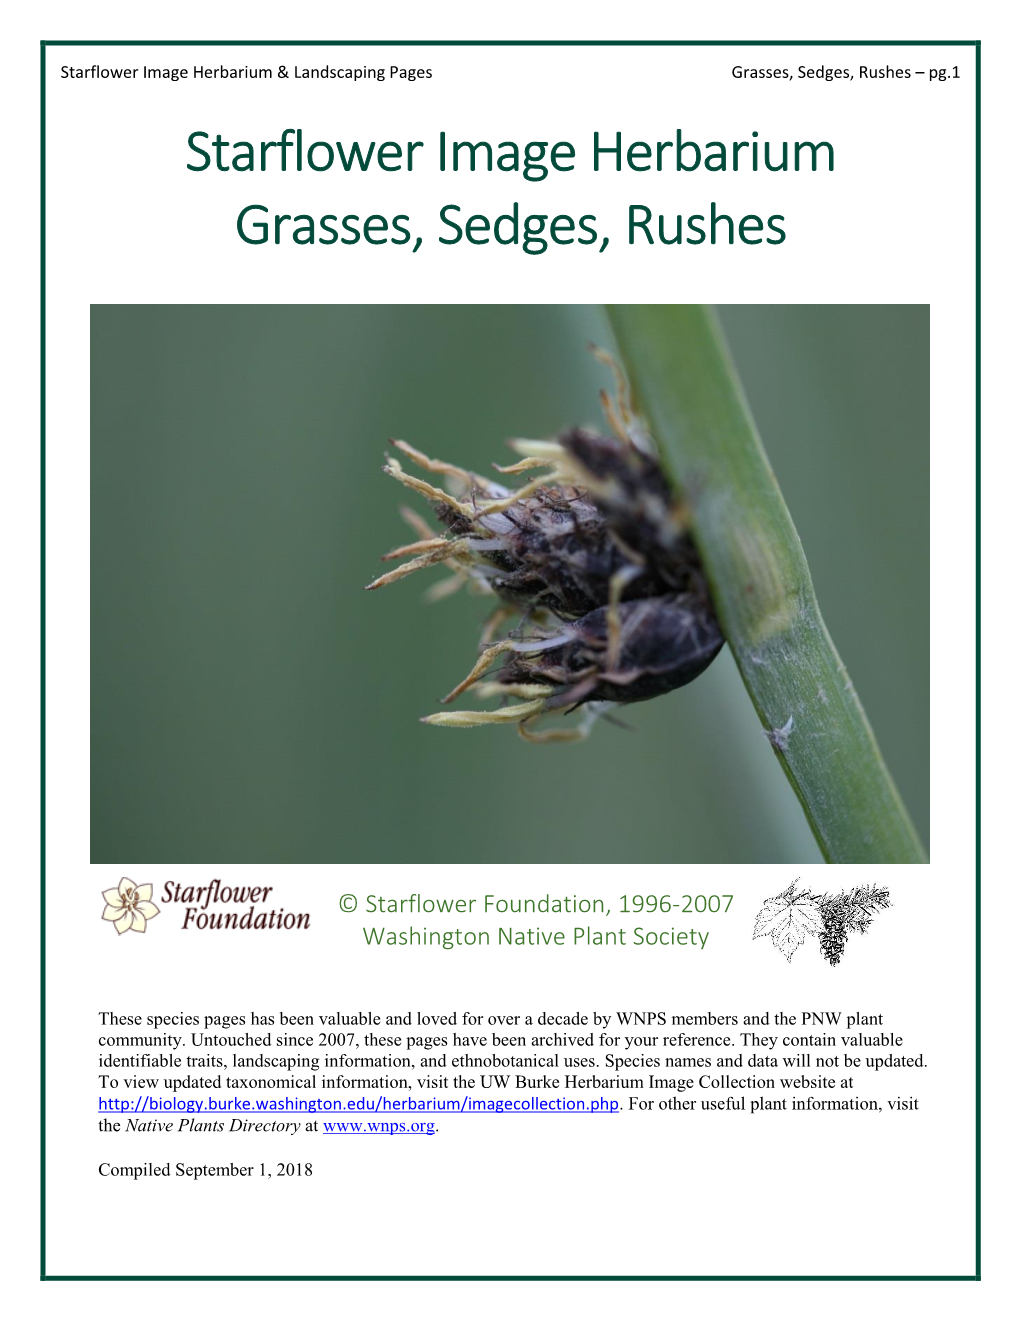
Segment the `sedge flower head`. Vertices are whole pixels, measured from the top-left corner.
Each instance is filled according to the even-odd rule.
[[[466,677],[442,700],[445,705],[465,693],[503,702],[497,709],[445,711],[424,718],[427,724],[464,728],[513,723],[528,741],[573,741],[586,735],[595,720],[616,706],[655,698],[691,682],[712,662],[724,643],[682,502],[676,496],[656,456],[644,426],[631,410],[625,382],[618,371],[618,401],[603,398],[612,436],[575,426],[550,441],[510,441],[520,461],[496,470],[503,476],[529,475],[518,488],[429,457],[401,440],[394,447],[442,486],[406,471],[398,458],[390,458],[383,471],[430,502],[439,530],[410,510],[402,511],[418,538],[382,558],[406,560],[368,585],[370,590],[390,585],[422,569],[442,565],[452,572],[428,593],[434,599],[463,587],[489,598],[494,607],[484,628],[477,660]],[[582,710],[581,723],[535,731],[539,716]]]

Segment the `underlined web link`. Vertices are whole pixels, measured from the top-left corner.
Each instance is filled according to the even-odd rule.
[[[511,1099],[466,1094],[459,1096],[394,1098],[387,1095],[357,1096],[333,1099],[313,1098],[251,1099],[203,1097],[191,1099],[156,1096],[147,1091],[128,1098],[100,1096],[98,1104],[98,1114],[145,1114],[154,1115],[215,1114],[219,1115],[260,1114],[379,1113],[586,1113],[620,1113],[620,1101],[603,1096],[590,1098],[550,1097],[535,1094]]]

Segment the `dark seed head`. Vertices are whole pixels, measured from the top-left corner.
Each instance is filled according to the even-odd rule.
[[[429,547],[418,559],[378,579],[379,586],[431,563],[444,562],[469,585],[502,601],[501,617],[520,616],[520,624],[501,641],[483,648],[481,661],[453,696],[478,679],[500,654],[505,663],[483,684],[488,693],[527,698],[521,706],[498,712],[452,712],[428,718],[427,722],[466,726],[488,723],[530,720],[538,713],[597,703],[631,703],[659,696],[692,681],[713,661],[724,642],[684,514],[656,457],[630,441],[572,427],[554,443],[516,444],[526,459],[510,471],[549,467],[546,476],[526,482],[516,494],[488,479],[431,460],[402,444],[398,446],[424,469],[451,477],[456,488],[452,496],[404,473],[398,462],[387,466],[391,475],[430,496],[434,514],[447,533],[447,540],[417,541],[407,552]]]

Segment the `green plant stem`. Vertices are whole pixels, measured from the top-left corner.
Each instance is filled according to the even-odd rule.
[[[762,445],[716,318],[708,308],[698,305],[616,305],[608,309],[623,364],[666,467],[689,508],[692,533],[704,563],[722,627],[770,743],[802,805],[826,861],[836,863],[925,863],[927,857],[886,767],[860,701],[823,623],[802,546]]]

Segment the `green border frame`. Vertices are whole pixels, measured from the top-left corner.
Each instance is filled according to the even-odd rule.
[[[713,1282],[977,1282],[981,1280],[981,576],[981,42],[977,40],[282,40],[87,40],[40,40],[40,568],[41,572],[40,823],[40,961],[40,1281],[47,1282]],[[134,47],[404,47],[970,47],[975,51],[975,436],[976,521],[975,636],[976,679],[975,884],[975,1269],[971,1275],[306,1275],[53,1275],[46,1272],[46,651],[46,52],[49,47]]]

